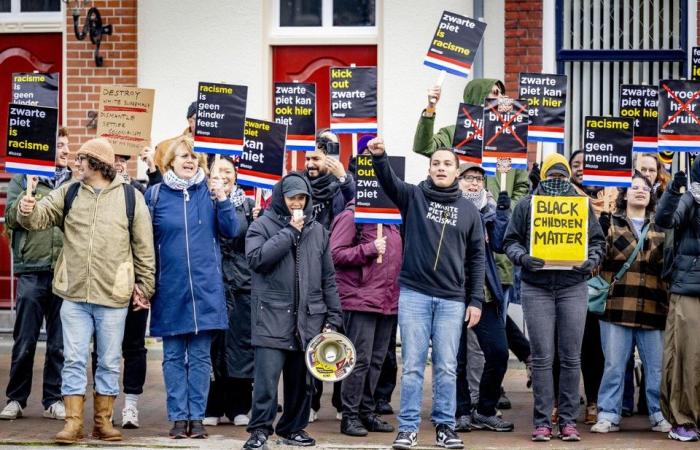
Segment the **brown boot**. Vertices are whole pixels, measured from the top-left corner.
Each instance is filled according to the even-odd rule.
[[[55,439],[55,443],[66,444],[73,444],[84,437],[83,428],[84,395],[73,395],[71,396],[64,396],[63,400],[65,408],[65,422],[63,430],[56,434]]]
[[[92,436],[98,439],[106,441],[122,441],[122,434],[113,427],[111,420],[113,405],[115,397],[95,394],[94,399],[94,426]]]

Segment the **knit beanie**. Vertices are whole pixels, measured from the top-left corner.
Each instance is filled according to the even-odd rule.
[[[567,160],[564,156],[558,153],[552,153],[546,157],[541,167],[540,171],[540,175],[541,179],[546,179],[550,175],[555,173],[559,173],[567,177],[571,177],[571,170]]]
[[[115,156],[113,148],[108,140],[103,138],[96,138],[88,141],[83,144],[78,151],[76,155],[84,155],[92,157],[102,162],[111,166],[114,164]]]

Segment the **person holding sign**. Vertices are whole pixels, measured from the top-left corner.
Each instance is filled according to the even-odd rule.
[[[405,226],[405,240],[412,244],[406,247],[400,276],[399,319],[402,347],[401,403],[399,417],[399,432],[392,447],[396,449],[409,449],[417,444],[423,385],[423,378],[429,347],[429,341],[433,341],[433,404],[431,418],[436,427],[436,441],[438,446],[449,448],[463,448],[463,442],[455,432],[457,354],[463,322],[472,328],[479,323],[484,296],[485,258],[484,238],[479,212],[472,202],[464,198],[458,184],[458,157],[448,148],[440,148],[431,155],[427,179],[416,186],[402,181],[395,175],[388,162],[383,139],[376,138],[368,144],[377,178],[385,193],[400,210]]]
[[[277,411],[277,394],[280,374],[284,374],[284,400],[283,413],[274,430],[284,445],[313,446],[316,442],[304,430],[308,424],[310,414],[312,385],[305,363],[305,350],[312,338],[323,331],[338,330],[342,324],[341,312],[327,230],[313,219],[312,187],[302,174],[290,173],[273,187],[272,201],[265,213],[251,224],[246,235],[246,257],[252,273],[252,344],[255,348],[253,406],[248,430],[251,434],[243,449],[263,449],[273,430],[273,424]]]
[[[551,154],[543,162],[540,175],[542,179],[533,195],[525,197],[516,205],[504,239],[504,250],[512,262],[522,266],[521,297],[532,349],[533,394],[535,398],[532,441],[550,441],[552,434],[551,414],[555,398],[559,398],[559,422],[560,438],[566,441],[577,441],[581,439],[575,423],[578,413],[581,345],[587,309],[588,291],[586,281],[603,258],[605,247],[604,236],[587,199],[583,204],[589,207],[582,212],[580,202],[575,200],[578,195],[571,185],[571,170],[567,161],[561,154]],[[536,213],[544,216],[535,226],[545,229],[544,236],[553,240],[540,245],[550,249],[563,248],[562,243],[569,245],[567,253],[571,254],[578,249],[584,261],[571,268],[560,266],[553,270],[543,270],[546,261],[532,255],[531,242],[533,205],[537,206]],[[558,394],[554,392],[552,369],[555,350],[561,360],[561,371]],[[572,228],[571,233],[561,226],[562,221]],[[555,329],[558,337],[555,342]]]

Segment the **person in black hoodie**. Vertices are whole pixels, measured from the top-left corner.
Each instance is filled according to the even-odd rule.
[[[262,449],[273,430],[273,423],[277,410],[277,390],[280,374],[284,372],[284,400],[283,413],[274,430],[284,445],[310,446],[316,443],[304,430],[308,423],[311,397],[311,377],[306,368],[304,350],[312,338],[321,332],[340,328],[342,321],[340,304],[329,243],[329,232],[312,218],[311,186],[301,174],[290,173],[274,186],[271,206],[248,229],[245,246],[248,263],[252,272],[252,344],[255,348],[254,382],[252,416],[248,428],[251,435],[243,449]]]
[[[401,398],[399,420],[399,432],[393,444],[395,449],[408,449],[416,445],[420,420],[423,380],[430,340],[433,342],[432,353],[434,394],[431,420],[436,425],[436,445],[447,448],[463,448],[462,441],[455,432],[457,355],[463,322],[468,321],[471,328],[479,322],[484,294],[483,289],[485,277],[485,244],[480,215],[475,205],[464,197],[457,183],[458,159],[450,149],[438,149],[431,156],[428,177],[417,186],[403,182],[391,170],[382,139],[376,138],[368,144],[378,180],[387,195],[399,208],[404,222],[406,247],[400,276],[399,319],[402,347]]]

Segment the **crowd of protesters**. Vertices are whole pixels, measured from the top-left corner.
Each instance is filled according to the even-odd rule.
[[[0,419],[20,418],[29,398],[36,344],[45,318],[47,339],[42,393],[43,417],[66,421],[54,440],[68,445],[83,439],[88,358],[92,358],[94,415],[92,436],[109,442],[123,439],[113,422],[114,399],[124,393],[121,428],[139,428],[139,399],[146,377],[146,332],[163,340],[162,364],[170,438],[207,438],[207,428],[227,420],[251,432],[243,449],[264,449],[273,432],[287,445],[312,446],[316,442],[304,429],[317,418],[323,385],[306,370],[305,348],[320,332],[339,331],[349,337],[357,351],[352,373],[332,389],[341,434],[357,437],[396,431],[382,416],[395,413],[389,403],[397,385],[401,393],[395,449],[409,449],[418,443],[426,364],[431,358],[433,395],[430,415],[438,447],[464,448],[460,433],[476,430],[509,432],[515,428],[501,413],[512,406],[502,386],[511,350],[525,366],[534,397],[532,441],[581,440],[578,422],[580,402],[584,402],[583,419],[593,433],[615,432],[634,409],[635,381],[640,390],[638,412],[648,414],[651,430],[681,441],[697,441],[700,422],[700,343],[695,337],[700,321],[700,162],[671,176],[655,154],[638,154],[630,187],[618,189],[583,186],[583,151],[572,151],[569,159],[555,153],[534,164],[530,172],[516,168],[503,177],[491,176],[478,164],[462,163],[452,149],[454,125],[433,131],[441,88],[431,87],[415,133],[413,151],[429,158],[427,178],[414,186],[393,173],[382,137],[361,136],[353,153],[370,155],[379,184],[401,212],[402,226],[385,225],[380,236],[375,225],[355,224],[355,157],[346,169],[334,156],[340,141],[328,128],[318,131],[315,151],[307,152],[304,171],[288,173],[274,187],[264,206],[255,203],[237,184],[237,160],[195,153],[191,136],[197,112],[195,102],[187,110],[189,125],[183,133],[141,153],[148,175],[147,184],[128,177],[128,155],[116,155],[106,139],[92,139],[77,149],[74,168],[68,167],[69,137],[64,129],[59,130],[55,177],[14,176],[9,186],[6,213],[17,279],[17,310],[7,400]],[[535,196],[583,196],[589,200],[587,259],[577,266],[544,271],[545,261],[530,254],[531,198]],[[507,95],[500,80],[476,79],[465,87],[463,101],[477,105]],[[588,280],[597,273],[612,284],[602,316],[588,310]],[[528,338],[507,314],[509,303],[522,303]],[[401,374],[397,375],[396,350],[397,329],[401,340]],[[282,401],[277,400],[280,375],[283,379]]]

